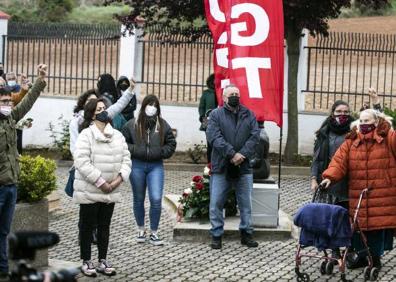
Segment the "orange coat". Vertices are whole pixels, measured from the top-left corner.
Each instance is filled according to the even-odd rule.
[[[353,216],[362,190],[368,187],[372,188],[368,195],[368,199],[364,198],[360,209],[358,218],[360,227],[364,230],[374,230],[392,228],[396,228],[396,133],[387,121],[381,119],[375,131],[364,135],[358,132],[356,127],[347,135],[345,141],[336,152],[327,169],[322,173],[323,179],[328,177],[333,183],[340,181],[344,176],[348,176],[349,200],[349,205],[350,215]]]

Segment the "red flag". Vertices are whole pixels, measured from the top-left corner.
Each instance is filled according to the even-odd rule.
[[[274,121],[278,126],[282,126],[283,106],[284,42],[283,3],[279,0],[204,0],[207,21],[213,36],[214,44],[214,64],[216,91],[219,104],[222,104],[222,89],[228,84],[234,84],[240,89],[241,103],[253,111],[259,121]]]

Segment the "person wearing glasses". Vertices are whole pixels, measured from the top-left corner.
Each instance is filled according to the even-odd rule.
[[[253,172],[249,161],[255,156],[255,147],[259,140],[260,130],[254,113],[244,106],[240,104],[240,91],[236,86],[231,84],[225,87],[223,91],[223,106],[215,109],[211,112],[206,133],[208,141],[212,148],[211,162],[212,166],[210,182],[210,205],[209,212],[210,216],[212,241],[210,246],[214,249],[222,249],[222,236],[224,232],[224,224],[223,211],[224,205],[229,189],[234,185],[240,214],[240,223],[239,228],[241,236],[241,243],[249,247],[257,247],[258,243],[252,239],[253,230],[251,223],[251,198],[253,186]]]
[[[25,98],[15,107],[12,100],[11,90],[7,87],[0,87],[0,281],[9,279],[9,271],[7,255],[7,237],[9,233],[17,198],[17,189],[16,185],[20,171],[18,163],[18,158],[16,134],[16,129],[15,124],[24,117],[26,113],[30,110],[39,96],[46,86],[47,69],[46,65],[40,64],[38,67],[38,77],[33,86]]]

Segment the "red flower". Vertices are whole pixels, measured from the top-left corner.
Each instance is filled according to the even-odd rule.
[[[211,162],[210,163],[209,162],[207,166],[211,171],[212,167]]]
[[[193,182],[197,183],[202,181],[203,177],[201,176],[194,176],[192,179]]]
[[[190,195],[188,193],[184,193],[182,194],[183,198],[186,198]]]
[[[198,190],[202,190],[204,187],[203,183],[199,183],[201,182],[195,184],[195,188]]]

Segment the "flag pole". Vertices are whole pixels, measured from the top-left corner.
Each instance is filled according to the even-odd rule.
[[[280,190],[281,176],[281,170],[282,154],[282,145],[283,133],[283,129],[284,128],[280,127],[280,131],[279,146],[279,151],[278,170],[278,187]]]

